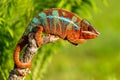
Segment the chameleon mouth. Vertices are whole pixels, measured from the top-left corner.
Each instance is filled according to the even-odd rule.
[[[98,35],[100,35],[100,33],[96,30],[92,33],[94,33]]]
[[[99,36],[100,33],[96,31],[96,32],[84,31],[82,31],[83,38],[86,39],[93,39]]]

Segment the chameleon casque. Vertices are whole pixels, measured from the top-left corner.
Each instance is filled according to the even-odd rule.
[[[60,38],[64,40],[68,40],[71,43],[75,45],[77,45],[77,44],[85,42],[88,39],[92,39],[96,38],[99,34],[99,33],[88,21],[84,19],[82,20],[76,15],[71,12],[68,11],[63,9],[53,8],[51,9],[49,9],[41,12],[33,18],[27,28],[22,37],[16,46],[14,53],[14,62],[18,69],[19,68],[30,68],[32,64],[30,63],[32,62],[28,63],[24,63],[19,60],[19,55],[24,46],[26,45],[28,41],[27,42],[28,34],[31,33],[35,33],[35,39],[37,43],[37,45],[38,47],[42,45],[42,40],[41,42],[42,34],[43,32],[47,34],[58,36]]]

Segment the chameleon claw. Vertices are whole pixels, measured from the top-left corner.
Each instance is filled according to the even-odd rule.
[[[26,69],[16,68],[15,70],[17,71],[19,75],[24,76],[25,76],[30,73],[30,71],[27,67]]]

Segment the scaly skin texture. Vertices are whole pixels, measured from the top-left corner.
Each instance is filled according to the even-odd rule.
[[[32,64],[30,63],[32,62],[28,63],[22,63],[19,59],[19,55],[22,49],[27,43],[27,39],[26,39],[29,33],[35,33],[35,38],[37,42],[38,47],[40,47],[42,44],[41,37],[43,36],[41,36],[43,32],[47,34],[58,36],[62,39],[64,40],[68,40],[71,43],[75,45],[79,45],[77,44],[85,42],[88,39],[92,39],[96,38],[99,34],[99,32],[89,23],[85,19],[81,20],[77,15],[73,14],[73,13],[66,10],[54,8],[53,8],[51,9],[50,9],[43,11],[40,13],[35,17],[34,17],[28,26],[26,30],[21,39],[17,45],[15,50],[14,53],[14,60],[15,64],[17,67],[18,68],[30,68]]]

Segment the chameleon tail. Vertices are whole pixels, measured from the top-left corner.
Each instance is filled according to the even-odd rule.
[[[13,56],[14,58],[14,62],[18,69],[19,68],[30,68],[32,66],[32,62],[26,63],[22,63],[19,59],[19,55],[21,51],[23,48],[27,43],[25,40],[25,39],[22,38],[18,44],[17,45],[14,52],[14,56]]]

